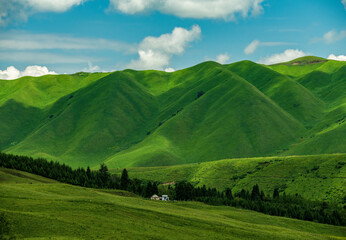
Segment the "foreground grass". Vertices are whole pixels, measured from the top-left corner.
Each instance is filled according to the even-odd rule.
[[[50,238],[57,239],[345,239],[345,228],[290,219],[269,216],[254,212],[228,207],[215,207],[193,202],[163,202],[151,201],[136,197],[124,197],[124,192],[114,191],[103,191],[78,187],[47,181],[43,183],[40,177],[18,171],[0,169],[0,211],[6,213],[12,224],[12,231],[18,238],[33,239],[46,239]]]

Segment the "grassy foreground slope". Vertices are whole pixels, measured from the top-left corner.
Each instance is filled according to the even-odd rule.
[[[155,180],[164,183],[186,180],[198,186],[214,187],[220,190],[224,190],[228,187],[232,188],[234,192],[240,192],[242,188],[246,189],[250,191],[255,184],[258,184],[260,188],[264,190],[265,194],[272,194],[275,188],[279,188],[279,191],[285,191],[285,193],[293,195],[297,193],[306,199],[342,202],[346,201],[346,154],[336,154],[333,155],[299,156],[283,157],[277,157],[238,159],[229,159],[217,161],[166,167],[132,168],[127,169],[131,177],[135,177],[140,179]],[[113,169],[112,172],[121,174],[121,169]]]
[[[78,187],[47,181],[43,183],[41,178],[27,173],[4,169],[0,169],[0,211],[5,213],[12,224],[12,232],[19,238],[32,239],[50,238],[59,239],[193,239],[321,239],[345,239],[345,227],[341,227],[270,216],[249,211],[227,207],[215,207],[193,202],[161,202],[145,200],[137,197],[124,197],[124,192],[114,191],[103,191]],[[22,178],[15,183],[12,178]]]
[[[104,73],[42,76],[38,78],[27,77],[12,81],[0,81],[0,151],[50,159],[67,163],[73,167],[90,166],[95,168],[104,161],[112,168],[125,167],[141,167],[173,165],[220,160],[229,158],[340,153],[346,153],[346,62],[339,62],[313,57],[304,57],[290,62],[270,66],[266,66],[247,61],[224,65],[213,62],[204,62],[193,67],[170,73],[159,71],[139,71],[127,70],[111,73]]]

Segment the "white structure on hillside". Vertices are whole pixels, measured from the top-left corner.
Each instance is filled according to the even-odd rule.
[[[154,194],[151,198],[151,200],[160,200],[160,197],[155,194],[155,196]]]
[[[151,200],[156,200],[169,201],[169,199],[168,195],[162,195],[162,197],[157,196],[159,195],[154,194],[151,198]]]
[[[168,195],[162,195],[162,201],[169,201],[169,199]]]

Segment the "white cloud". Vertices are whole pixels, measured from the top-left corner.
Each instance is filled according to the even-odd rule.
[[[216,58],[216,62],[220,63],[221,64],[225,64],[230,60],[230,56],[226,53],[222,54],[219,54]]]
[[[91,64],[93,63],[89,61],[88,64],[88,68],[84,68],[83,71],[86,72],[99,72],[101,71],[99,66]]]
[[[290,45],[295,45],[295,43],[279,42],[262,42],[258,40],[254,40],[244,49],[244,53],[248,55],[254,53],[257,49],[258,47],[263,46],[273,46]]]
[[[43,66],[39,66],[35,65],[37,66],[28,66],[24,71],[20,71],[13,66],[8,67],[6,70],[0,70],[0,79],[5,80],[11,80],[19,78],[25,76],[33,76],[35,77],[50,74],[57,74],[57,73],[53,71],[49,71],[47,67]]]
[[[102,72],[104,73],[108,72],[112,72],[117,71],[117,70],[113,68],[109,69],[103,69],[99,66],[98,65],[94,65],[92,62],[88,61],[88,67],[83,69],[82,71],[85,72],[93,73],[96,72]],[[72,72],[77,72],[75,71],[69,71]],[[79,71],[81,70],[76,70]]]
[[[244,50],[245,54],[250,54],[254,53],[260,44],[260,41],[256,40],[252,41]]]
[[[154,51],[151,49],[147,49],[149,50],[139,50],[138,52],[139,56],[139,60],[134,60],[127,66],[130,68],[141,70],[150,69],[155,69],[162,70],[163,67],[168,65],[170,60],[170,54],[167,54],[163,52],[158,51]]]
[[[135,14],[135,13],[144,11],[148,9],[152,8],[153,5],[157,4],[157,1],[153,0],[110,0],[110,5],[116,9],[117,9],[122,12],[129,14]]]
[[[287,49],[282,53],[279,54],[275,54],[266,58],[260,59],[259,62],[260,63],[268,65],[284,62],[290,61],[300,57],[306,56],[307,54],[300,50],[296,49]]]
[[[164,34],[159,37],[154,37],[150,36],[145,38],[139,45],[138,50],[139,60],[134,60],[127,66],[135,69],[156,69],[161,70],[168,65],[172,56],[175,55],[182,54],[189,44],[199,38],[201,34],[201,30],[199,26],[195,25],[189,30],[178,27],[174,28],[174,30],[170,33]]]
[[[11,31],[0,36],[0,60],[16,62],[27,62],[27,64],[37,64],[70,63],[82,63],[103,61],[103,58],[79,55],[82,50],[91,50],[89,51],[105,50],[128,53],[137,53],[137,48],[136,44],[130,44],[114,40],[90,38],[78,38],[69,36],[54,34],[34,34],[25,32]],[[50,50],[59,50],[54,52]]]
[[[0,61],[23,62],[31,64],[57,64],[55,63],[72,64],[80,63],[93,62],[103,61],[106,59],[101,58],[85,56],[81,55],[56,54],[54,53],[32,52],[15,51],[15,52],[4,51],[0,51]]]
[[[328,32],[323,35],[323,40],[327,43],[332,43],[340,40],[346,37],[346,30],[343,30],[338,33],[337,31],[333,30],[332,30]]]
[[[207,56],[205,56],[204,61],[213,61],[217,62],[221,64],[225,64],[229,62],[230,58],[231,57],[227,54],[229,53],[224,53],[217,55],[216,58],[211,58]]]
[[[167,68],[166,67],[165,72],[170,72],[168,73],[172,72],[175,72],[175,69],[171,68]]]
[[[9,67],[5,70],[0,70],[0,79],[9,80],[15,79],[19,77],[20,75],[20,71],[14,67],[12,66]]]
[[[337,56],[333,54],[330,54],[328,57],[328,59],[333,60],[342,61],[346,61],[346,56],[345,55],[341,55]]]
[[[1,0],[0,1],[0,26],[6,26],[9,22],[13,20],[20,21],[26,21],[27,19],[28,14],[26,12],[23,8],[23,4],[16,0],[11,1]]]
[[[82,0],[26,0],[22,1],[19,2],[22,2],[36,11],[43,12],[64,12],[75,6],[81,5],[84,1]],[[17,1],[19,0],[14,0]]]
[[[346,9],[346,0],[342,0],[342,4],[344,5],[345,11]]]
[[[53,49],[76,50],[88,49],[91,50],[97,50],[104,49],[116,51],[120,51],[135,52],[136,48],[133,45],[117,41],[104,39],[82,38],[78,38],[67,36],[52,34],[33,34],[22,32],[9,32],[11,33],[3,34],[0,38],[0,49],[25,50],[49,50]]]
[[[239,13],[243,17],[247,17],[249,14],[256,15],[262,12],[263,8],[261,4],[264,0],[110,0],[110,6],[115,9],[127,14],[133,14],[151,11],[158,11],[167,14],[169,14],[184,18],[192,18],[203,19],[201,18],[217,19],[234,20]]]
[[[81,5],[85,0],[0,0],[0,25],[7,25],[10,21],[14,20],[19,21],[27,20],[28,16],[29,16],[38,12],[64,12],[75,6]]]

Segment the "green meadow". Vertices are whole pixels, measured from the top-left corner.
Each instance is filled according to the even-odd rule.
[[[340,227],[266,215],[250,211],[228,207],[217,207],[195,202],[165,202],[146,200],[121,191],[88,189],[60,183],[24,172],[0,168],[0,212],[5,214],[11,225],[11,235],[20,239],[192,239],[313,239],[345,239],[345,227]]]

